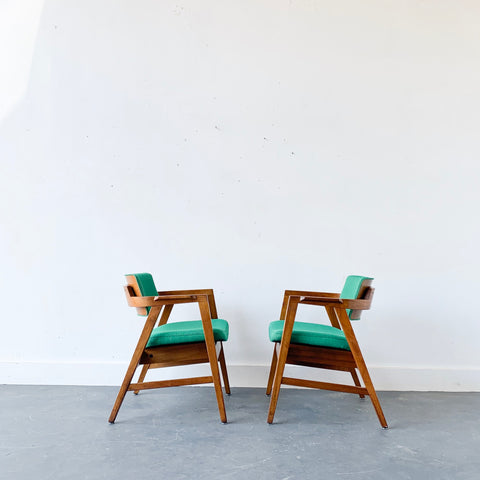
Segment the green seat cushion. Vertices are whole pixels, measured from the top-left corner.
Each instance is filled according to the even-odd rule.
[[[343,332],[338,329],[328,325],[295,321],[292,332],[291,343],[336,348],[346,350],[351,350]],[[283,320],[271,322],[269,326],[269,337],[271,342],[280,342],[282,337],[284,322]]]
[[[192,321],[184,321],[167,323],[153,329],[149,340],[147,344],[147,348],[165,345],[200,342],[205,340],[202,323],[201,319]],[[215,341],[227,341],[229,333],[229,326],[227,321],[222,319],[212,319],[213,332]]]

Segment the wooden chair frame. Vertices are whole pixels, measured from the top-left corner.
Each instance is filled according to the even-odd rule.
[[[340,294],[334,293],[291,290],[285,290],[280,319],[285,320],[281,342],[275,342],[270,371],[267,386],[266,394],[271,396],[267,422],[272,424],[275,413],[281,384],[321,389],[357,394],[363,399],[365,395],[369,395],[372,403],[382,427],[387,429],[388,426],[353,329],[350,320],[360,318],[361,311],[369,309],[371,304],[374,291],[370,286],[369,281],[365,281],[359,294],[358,299],[350,300],[340,298]],[[349,345],[351,351],[340,349],[290,343],[297,310],[300,304],[324,306],[332,326],[342,330]],[[290,364],[351,372],[354,385],[328,383],[283,376],[286,363]],[[364,384],[362,387],[357,373],[358,369]],[[351,309],[350,318],[347,309]]]
[[[227,422],[225,407],[220,378],[219,365],[221,370],[226,393],[230,395],[230,388],[223,349],[222,341],[215,342],[211,320],[218,317],[215,302],[213,290],[209,289],[165,291],[159,291],[157,296],[141,296],[139,287],[134,276],[127,276],[128,284],[124,288],[129,306],[136,307],[139,314],[144,315],[150,310],[144,326],[109,418],[109,423],[114,423],[127,391],[133,391],[136,395],[141,390],[177,386],[213,383],[221,420],[223,424]],[[146,348],[147,343],[159,317],[158,326],[167,323],[174,304],[197,303],[199,307],[205,340],[201,342],[168,345]],[[150,368],[156,368],[194,364],[209,363],[211,368],[211,375],[198,377],[145,382],[145,376]],[[143,365],[137,383],[131,383],[138,365]]]

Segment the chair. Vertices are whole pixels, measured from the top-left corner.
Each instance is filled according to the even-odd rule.
[[[266,394],[271,396],[267,422],[272,423],[274,417],[281,384],[330,390],[357,394],[362,398],[369,395],[382,427],[388,427],[376,393],[351,324],[351,320],[358,320],[362,311],[370,308],[374,290],[371,286],[372,278],[351,275],[347,278],[341,294],[291,290],[285,290],[280,319],[269,324],[269,336],[271,341],[275,343]],[[285,364],[290,364],[350,372],[354,385],[335,384],[288,377],[284,377]],[[331,325],[301,322],[295,320],[298,306],[303,304],[322,306],[326,309]],[[357,368],[362,378],[364,386],[360,383],[357,373]]]
[[[230,390],[222,342],[228,340],[229,326],[226,320],[218,319],[213,289],[170,291],[157,291],[152,276],[147,273],[126,275],[127,284],[124,288],[129,306],[136,307],[138,315],[147,316],[144,326],[109,418],[110,424],[114,422],[127,391],[133,391],[136,395],[141,390],[174,386],[213,383],[222,423],[227,422],[218,364],[222,373],[226,393],[230,395]],[[210,363],[211,375],[198,377],[145,382],[145,376],[150,368],[156,368],[195,364]],[[199,307],[201,320],[175,322],[167,323],[174,304],[197,303]],[[138,365],[143,365],[137,383],[131,383]],[[160,315],[157,327],[155,325]]]

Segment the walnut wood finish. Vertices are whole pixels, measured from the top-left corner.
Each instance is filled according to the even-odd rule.
[[[152,389],[168,387],[177,386],[183,386],[196,384],[213,383],[213,376],[204,376],[202,377],[197,377],[177,379],[168,380],[160,381],[144,382],[140,384],[136,383],[131,384],[128,390],[144,389]]]
[[[213,383],[221,421],[226,424],[227,420],[220,378],[221,370],[226,393],[230,395],[230,389],[222,342],[215,342],[211,320],[217,318],[217,313],[213,289],[182,290],[159,292],[157,296],[142,297],[135,276],[127,276],[127,284],[124,288],[129,306],[136,308],[139,314],[145,315],[150,307],[146,321],[109,418],[109,423],[114,423],[126,393],[132,390],[136,395],[141,390],[177,386]],[[169,317],[174,305],[184,303],[197,303],[199,307],[205,340],[201,342],[173,345],[167,345],[150,348],[145,348],[155,325],[163,325],[168,322]],[[197,377],[147,382],[144,381],[149,369],[194,364],[209,363],[213,375]],[[143,365],[137,383],[131,383],[138,365]]]
[[[320,292],[311,292],[296,290],[286,290],[284,295],[280,319],[285,320],[281,342],[275,343],[267,386],[266,394],[271,396],[267,422],[272,423],[274,417],[280,389],[282,384],[352,393],[357,394],[362,398],[367,394],[370,398],[382,427],[387,428],[387,424],[350,321],[347,309],[351,310],[350,315],[352,319],[359,319],[362,311],[370,308],[374,292],[370,280],[366,280],[362,283],[357,300],[340,299],[340,294]],[[290,343],[297,310],[300,304],[323,306],[333,327],[342,330],[348,343],[350,350]],[[355,385],[349,385],[321,382],[288,377],[283,377],[286,364],[290,364],[349,372]],[[363,381],[363,387],[357,374],[357,369]]]

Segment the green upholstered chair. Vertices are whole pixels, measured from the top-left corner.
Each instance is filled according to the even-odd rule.
[[[271,322],[269,326],[270,341],[274,342],[274,349],[266,393],[271,396],[267,423],[273,422],[281,384],[338,391],[357,394],[361,397],[369,395],[382,427],[387,428],[387,424],[351,324],[351,320],[358,320],[362,311],[370,308],[374,290],[371,286],[372,278],[352,275],[347,278],[341,293],[332,293],[290,290],[285,291],[280,320]],[[335,384],[287,377],[284,376],[285,364],[289,364],[344,371],[352,376],[354,385]],[[303,304],[316,305],[325,307],[331,325],[302,322],[296,321],[297,307]],[[363,380],[364,386],[360,383],[357,370]]]
[[[227,421],[220,377],[221,370],[226,394],[230,394],[230,390],[222,343],[228,339],[229,327],[227,321],[218,318],[213,290],[209,289],[193,290],[157,291],[152,276],[148,273],[126,275],[127,284],[124,288],[129,306],[136,307],[138,315],[147,316],[146,321],[108,421],[114,422],[127,391],[132,391],[137,394],[140,390],[174,386],[213,383],[222,423]],[[198,377],[145,382],[145,376],[150,368],[156,368],[194,364],[210,363],[211,375]],[[174,322],[167,323],[174,304],[197,303],[200,311],[200,320]],[[131,382],[139,364],[143,366],[137,382]]]

